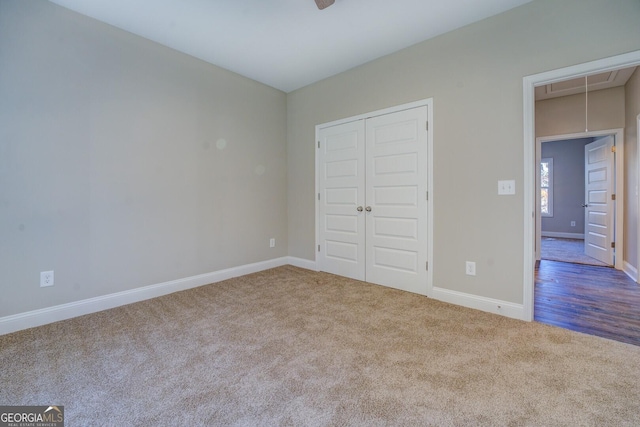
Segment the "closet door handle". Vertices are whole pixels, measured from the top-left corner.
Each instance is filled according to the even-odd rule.
[[[358,206],[357,209],[358,212],[362,212],[363,211],[363,207],[362,206]]]
[[[364,209],[368,212],[371,212],[372,208],[369,206],[368,206]]]
[[[587,206],[588,208],[588,204],[582,204],[582,207],[586,208]]]

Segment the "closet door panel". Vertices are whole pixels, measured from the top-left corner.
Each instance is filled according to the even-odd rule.
[[[426,129],[427,111],[426,106],[370,118],[366,122],[366,206],[371,209],[366,211],[366,281],[417,293],[426,294],[427,288],[426,264],[427,258],[427,133]]]
[[[365,242],[364,211],[365,187],[364,121],[361,120],[321,129],[319,133],[320,142],[319,153],[319,188],[320,192],[319,209],[320,220],[319,229],[320,248],[318,260],[320,270],[360,280],[365,280]]]

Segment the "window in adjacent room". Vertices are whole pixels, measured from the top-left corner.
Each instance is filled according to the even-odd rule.
[[[543,158],[540,163],[541,203],[541,215],[544,217],[553,217],[553,158]]]

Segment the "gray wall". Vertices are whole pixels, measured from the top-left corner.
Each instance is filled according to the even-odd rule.
[[[526,5],[427,41],[288,94],[288,181],[289,255],[315,260],[314,161],[314,129],[318,124],[416,100],[433,97],[434,102],[434,193],[431,199],[434,207],[434,285],[451,290],[518,303],[523,302],[523,131],[523,77],[529,75],[640,49],[640,2],[635,0],[572,0],[536,0]],[[497,196],[498,179],[516,179],[516,196]],[[465,260],[477,261],[477,277],[465,276]],[[595,26],[584,22],[598,22]]]
[[[553,217],[542,217],[541,229],[543,233],[548,232],[555,232],[584,234],[584,209],[582,205],[585,199],[584,164],[584,148],[586,144],[592,142],[594,138],[584,138],[571,140],[551,141],[542,143],[541,152],[542,158],[553,158]],[[575,226],[571,228],[571,221],[575,221]]]
[[[42,0],[0,0],[0,290],[0,317],[287,255],[286,168],[286,94]],[[55,270],[55,287],[39,289],[39,271]],[[277,247],[269,250],[269,237],[277,238]]]

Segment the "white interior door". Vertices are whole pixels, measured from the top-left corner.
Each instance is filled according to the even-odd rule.
[[[427,132],[427,107],[425,106],[369,118],[366,122],[366,281],[426,295],[427,291]]]
[[[614,265],[614,251],[612,247],[614,232],[614,203],[613,199],[614,177],[614,161],[612,149],[614,142],[614,136],[605,136],[585,146],[585,254],[609,265]]]
[[[320,270],[359,280],[365,280],[365,217],[363,208],[365,200],[365,143],[364,120],[360,120],[321,129],[319,133],[319,237],[321,248],[318,259]]]

